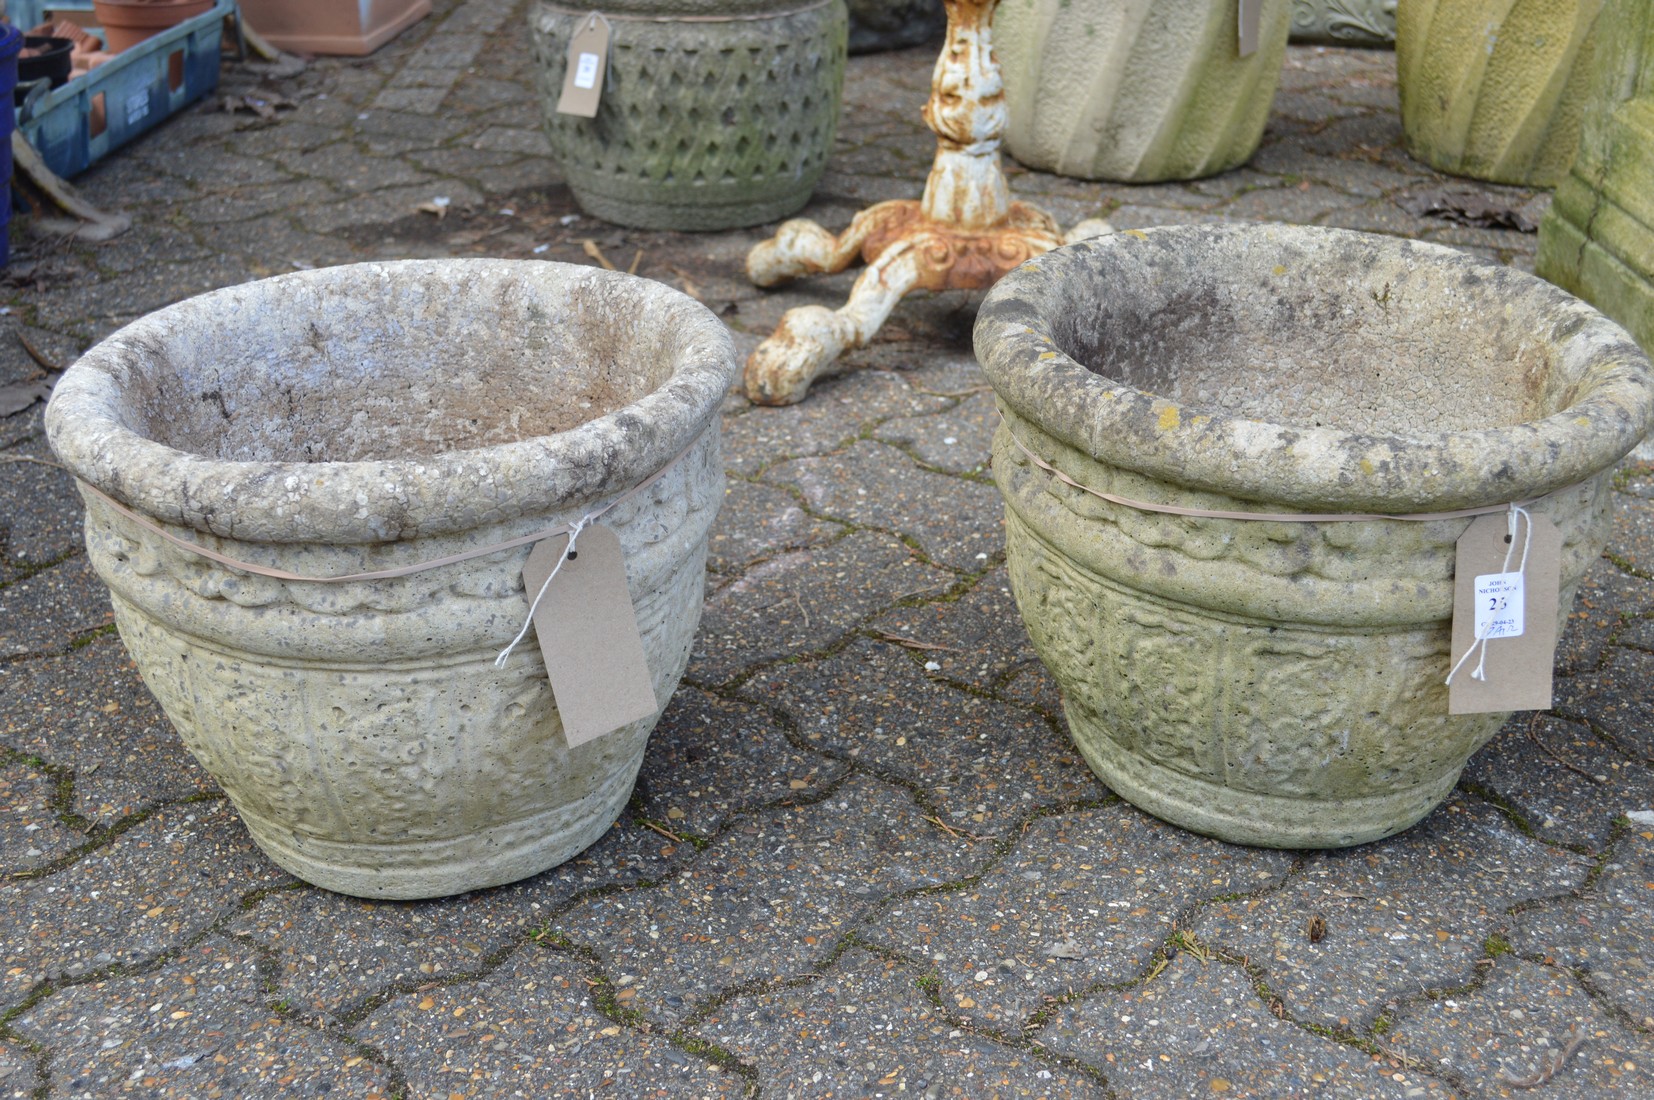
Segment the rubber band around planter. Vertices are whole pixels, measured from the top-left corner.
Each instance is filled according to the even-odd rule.
[[[467,551],[389,569],[330,577],[303,575],[238,560],[171,533],[83,480],[79,484],[123,516],[178,548],[236,570],[281,581],[322,584],[373,581],[403,577],[494,554],[574,531],[593,522],[608,511],[631,498],[657,481],[675,466],[701,439],[697,437],[679,453],[648,477],[602,506],[587,513],[577,522],[560,525]]]
[[[817,4],[806,4],[789,11],[719,16],[706,15],[656,16],[618,14],[591,8],[577,10],[543,2],[541,7],[561,15],[586,17],[595,14],[609,22],[694,23],[728,23],[766,21],[805,13],[829,6],[837,0],[818,0]]]
[[[1443,512],[1399,514],[1369,513],[1273,513],[1210,510],[1140,501],[1100,491],[1079,483],[1036,454],[1002,421],[1006,434],[1032,463],[1066,485],[1108,502],[1139,511],[1198,518],[1264,522],[1310,523],[1333,522],[1384,521],[1425,522],[1463,518],[1506,512],[1515,507],[1527,508],[1535,499]]]

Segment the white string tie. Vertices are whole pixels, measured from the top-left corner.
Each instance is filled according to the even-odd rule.
[[[523,626],[508,646],[497,657],[493,665],[498,669],[503,669],[513,650],[524,638],[532,625],[534,614],[541,600],[564,563],[574,556],[576,541],[582,529],[595,518],[596,513],[585,515],[570,527],[568,543],[563,553],[531,603]]]

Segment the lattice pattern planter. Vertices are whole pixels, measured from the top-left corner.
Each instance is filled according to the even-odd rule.
[[[804,205],[825,168],[837,124],[846,53],[847,15],[842,0],[621,0],[602,9],[614,27],[607,74],[598,116],[588,119],[556,112],[567,66],[567,46],[586,13],[539,1],[530,16],[546,129],[554,154],[582,208],[605,220],[649,229],[714,230],[761,224],[793,214]]]

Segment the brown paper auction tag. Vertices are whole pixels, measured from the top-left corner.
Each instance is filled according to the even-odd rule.
[[[567,59],[567,71],[556,110],[560,113],[590,118],[595,117],[598,111],[606,68],[611,26],[602,15],[594,11],[587,15],[570,41]]]
[[[1454,605],[1450,662],[1459,662],[1477,643],[1478,630],[1487,638],[1483,681],[1472,678],[1481,653],[1464,660],[1449,685],[1449,713],[1454,715],[1501,711],[1550,709],[1552,698],[1552,672],[1557,639],[1562,538],[1555,525],[1544,516],[1527,514],[1519,518],[1513,544],[1508,512],[1479,516],[1457,542]],[[1518,570],[1529,523],[1532,527],[1525,566]]]
[[[1261,12],[1263,0],[1238,0],[1239,48],[1239,56],[1244,58],[1258,51],[1261,32]]]
[[[556,570],[532,617],[567,743],[572,748],[659,711],[627,585],[624,555],[617,535],[609,527],[593,526],[580,531],[571,556]],[[565,553],[569,536],[559,535],[537,543],[522,569],[528,599],[532,602]]]

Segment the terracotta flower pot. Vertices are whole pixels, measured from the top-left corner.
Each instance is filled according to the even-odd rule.
[[[282,50],[315,54],[357,56],[369,54],[431,13],[430,0],[240,0],[239,7],[245,20],[269,42]]]
[[[94,17],[105,33],[108,52],[119,52],[138,44],[190,18],[203,14],[213,7],[214,0],[92,0]]]

